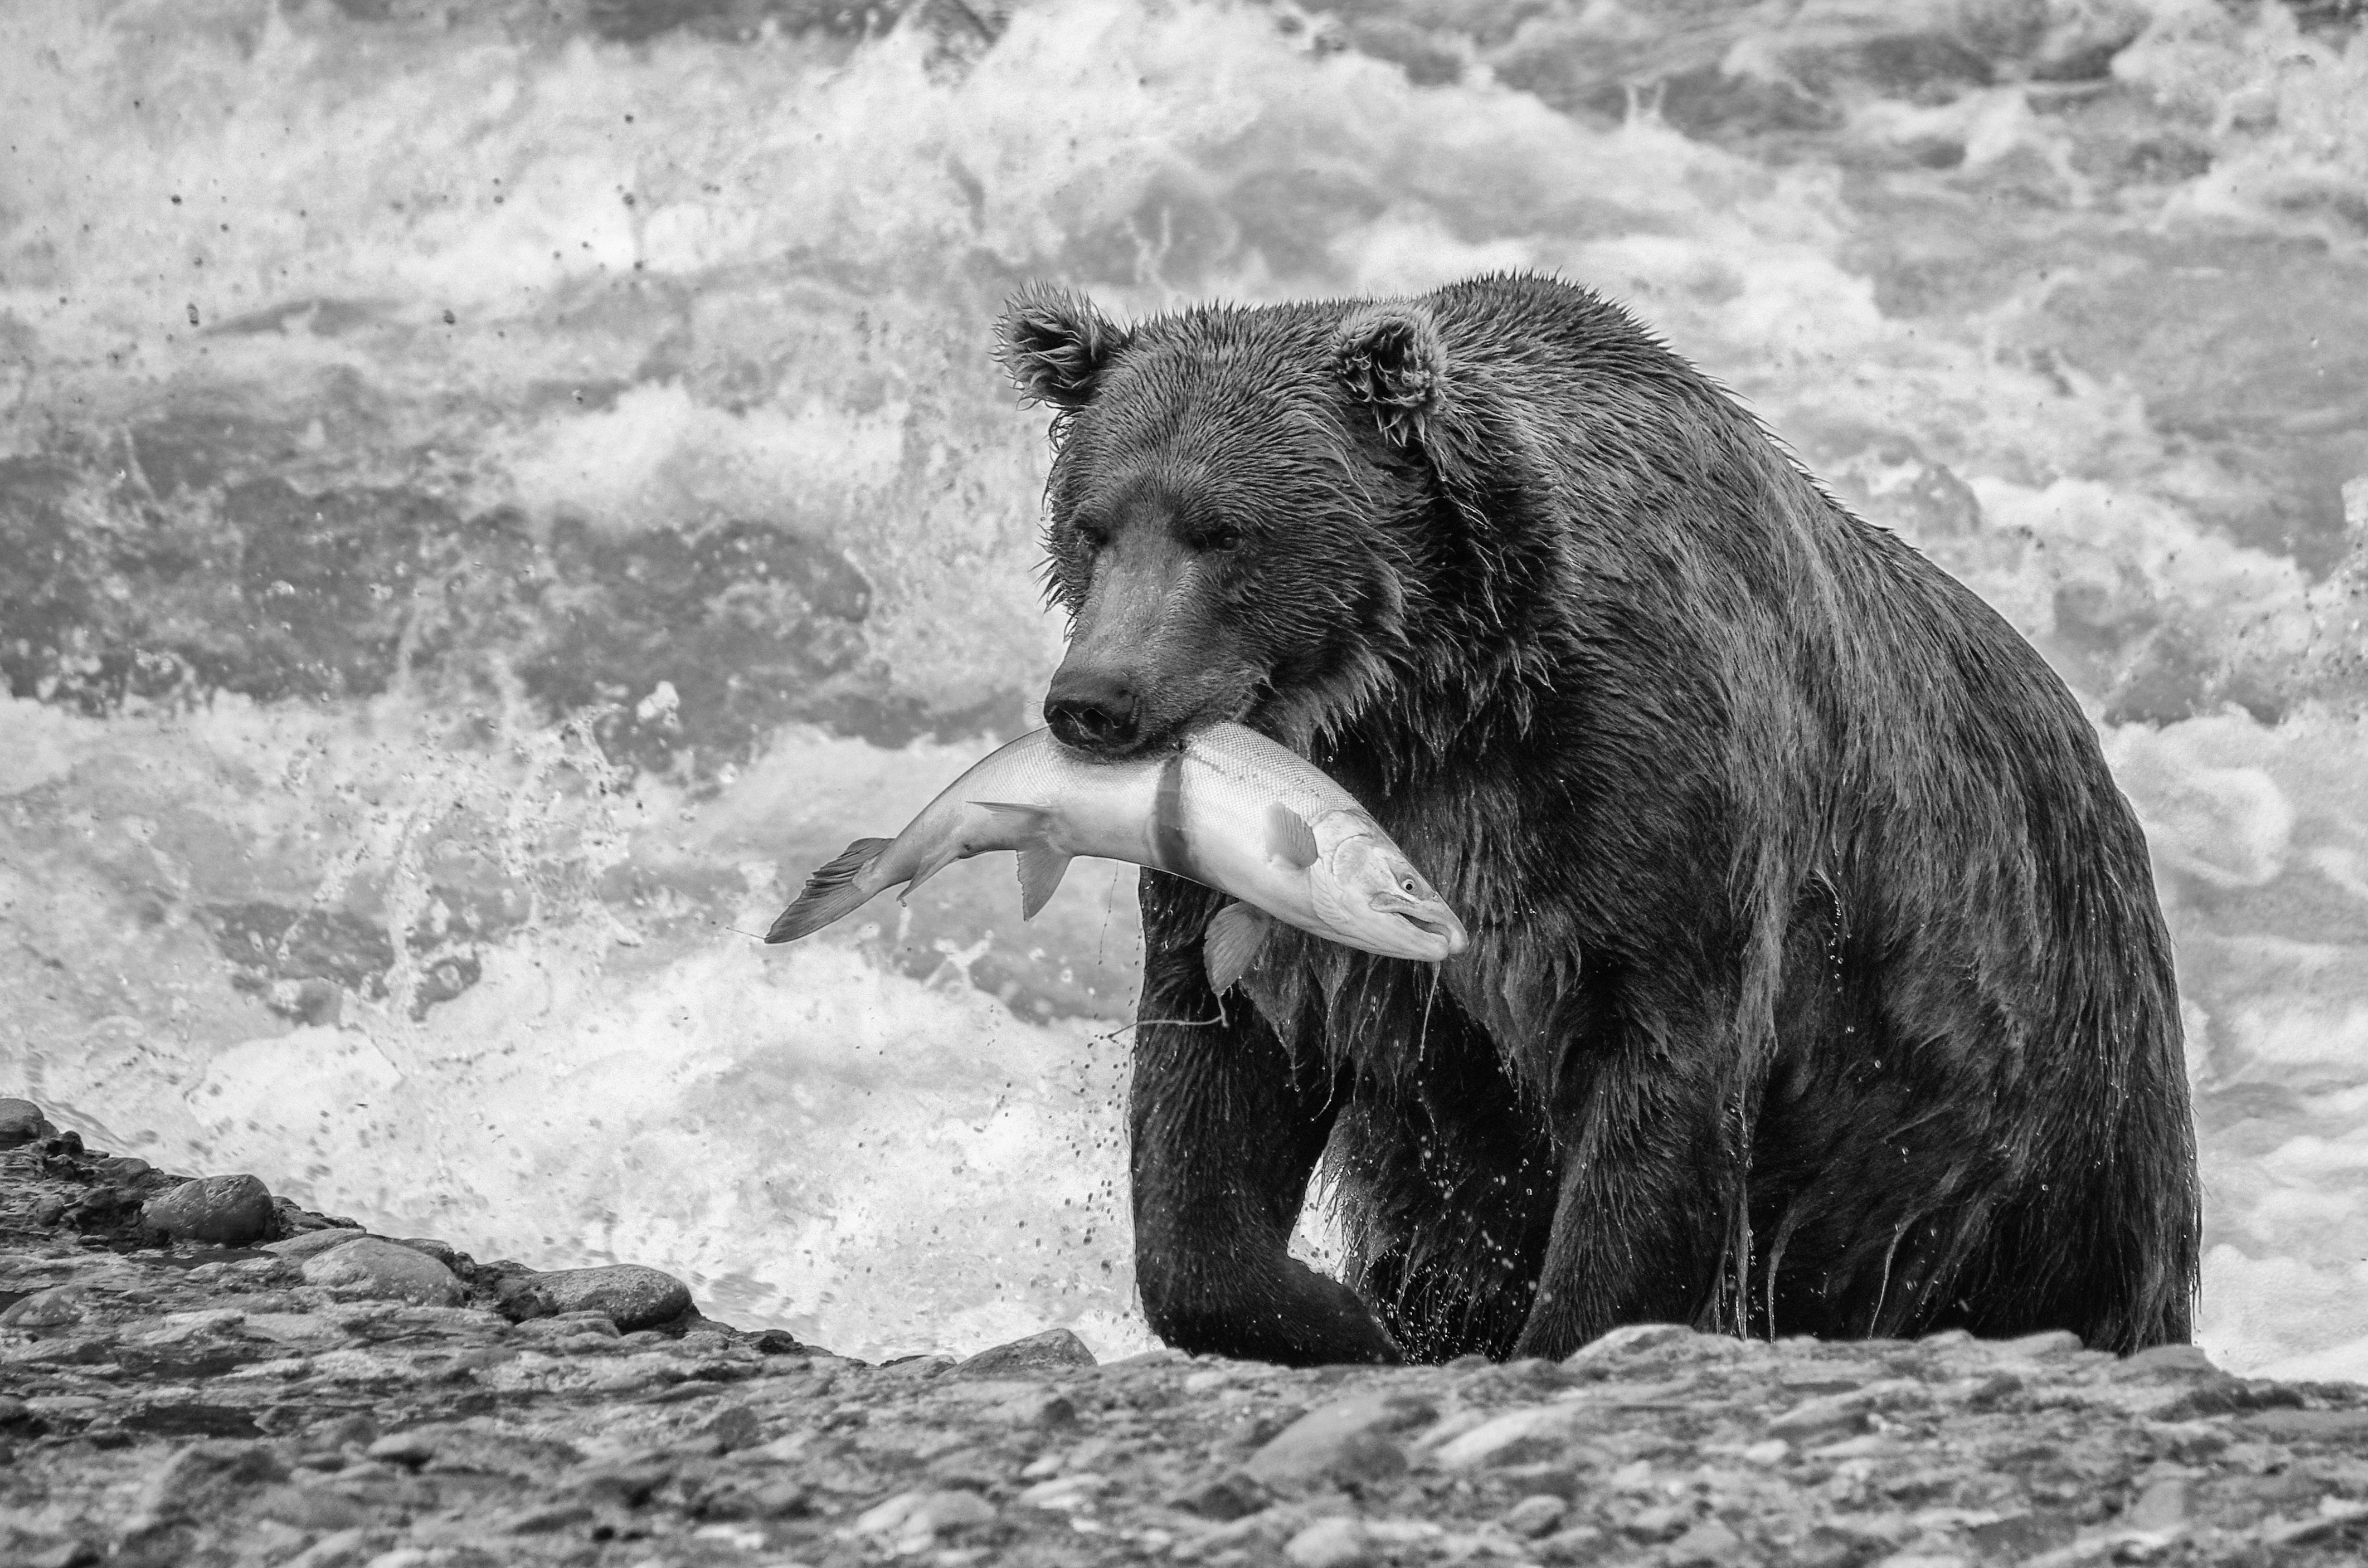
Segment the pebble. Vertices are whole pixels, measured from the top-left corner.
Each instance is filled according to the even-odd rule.
[[[14,1148],[54,1134],[56,1130],[33,1102],[20,1098],[0,1098],[0,1149]]]
[[[424,1237],[394,1238],[399,1244],[413,1248],[435,1258],[449,1269],[457,1268],[460,1258],[456,1249],[439,1239]]]
[[[463,1298],[462,1286],[451,1271],[430,1256],[395,1242],[364,1235],[305,1258],[302,1268],[305,1282],[347,1294],[433,1306],[456,1306]]]
[[[1725,1568],[1742,1556],[1744,1543],[1733,1529],[1716,1519],[1706,1519],[1690,1528],[1667,1548],[1664,1561],[1672,1568]]]
[[[79,1285],[63,1285],[36,1291],[0,1312],[0,1326],[22,1329],[53,1328],[71,1324],[82,1320],[87,1290]]]
[[[369,1442],[364,1451],[367,1458],[386,1462],[412,1466],[424,1465],[434,1458],[438,1450],[436,1442],[430,1435],[417,1430],[390,1434]]]
[[[1756,1346],[1658,1324],[1619,1331],[1564,1363],[1296,1369],[1159,1352],[1099,1369],[1068,1330],[1046,1331],[969,1358],[924,1355],[884,1368],[717,1329],[655,1271],[609,1267],[538,1277],[516,1263],[440,1265],[439,1244],[374,1236],[276,1200],[268,1250],[236,1262],[26,1231],[21,1221],[59,1199],[71,1218],[102,1194],[165,1184],[58,1139],[0,1161],[12,1230],[0,1240],[0,1316],[65,1320],[0,1342],[0,1478],[48,1511],[31,1529],[0,1508],[0,1563],[251,1562],[304,1568],[443,1568],[484,1554],[531,1568],[613,1557],[620,1564],[899,1560],[938,1565],[1107,1560],[1356,1568],[1484,1562],[1705,1568],[1796,1562],[1807,1568],[1927,1568],[2044,1558],[2068,1568],[2176,1559],[2214,1568],[2309,1547],[2332,1562],[2368,1530],[2368,1395],[2339,1386],[2235,1380],[2183,1346],[2120,1360],[2071,1348],[2070,1337]],[[349,1296],[387,1283],[342,1272],[370,1260],[459,1289],[458,1306]],[[638,1281],[666,1329],[632,1324]],[[505,1289],[531,1299],[530,1310],[490,1311]]]
[[[1521,1463],[1557,1456],[1589,1415],[1584,1407],[1570,1403],[1520,1407],[1492,1417],[1439,1447],[1433,1458],[1442,1469],[1459,1470]]]
[[[147,1200],[141,1212],[143,1224],[176,1240],[191,1240],[239,1246],[264,1238],[273,1221],[272,1197],[261,1180],[250,1175],[233,1175],[193,1179]]]
[[[2184,1523],[2189,1514],[2189,1486],[2185,1478],[2167,1477],[2151,1482],[2124,1517],[2124,1522],[2133,1528],[2150,1530],[2168,1528]]]
[[[922,1549],[939,1535],[965,1528],[991,1523],[997,1516],[995,1507],[975,1493],[955,1490],[902,1492],[870,1509],[855,1519],[852,1528],[858,1534],[891,1537],[900,1549],[911,1551]]]
[[[263,1244],[261,1251],[285,1259],[301,1260],[319,1253],[359,1239],[368,1233],[358,1230],[331,1228],[309,1231],[278,1241]]]
[[[1563,1365],[1574,1368],[1593,1365],[1645,1351],[1687,1346],[1698,1339],[1706,1338],[1685,1325],[1667,1323],[1625,1324],[1612,1329],[1566,1358]]]
[[[695,1431],[720,1453],[727,1453],[754,1446],[762,1439],[759,1420],[755,1411],[746,1405],[734,1403],[724,1407],[701,1422]]]
[[[1513,1534],[1532,1538],[1545,1535],[1553,1530],[1568,1509],[1568,1505],[1563,1497],[1548,1494],[1536,1494],[1520,1499],[1504,1516],[1503,1523]]]
[[[953,1368],[952,1371],[962,1376],[1000,1377],[1077,1368],[1093,1368],[1097,1363],[1092,1352],[1073,1331],[1061,1326],[977,1352]]]
[[[1242,1467],[1252,1479],[1269,1486],[1295,1486],[1324,1479],[1345,1481],[1380,1481],[1404,1472],[1408,1466],[1405,1449],[1389,1434],[1425,1423],[1436,1415],[1431,1406],[1400,1394],[1372,1394],[1337,1401],[1306,1413],[1254,1452]]]
[[[1226,1523],[1258,1512],[1267,1506],[1269,1499],[1265,1491],[1245,1475],[1235,1473],[1218,1477],[1186,1490],[1170,1500],[1172,1506],[1210,1519]]]
[[[637,1265],[613,1265],[536,1274],[526,1277],[527,1288],[555,1314],[592,1311],[608,1317],[620,1331],[630,1332],[678,1319],[692,1304],[689,1290],[682,1282],[658,1270]]]
[[[1284,1546],[1284,1556],[1298,1568],[1357,1568],[1374,1560],[1374,1543],[1367,1528],[1357,1519],[1332,1517],[1316,1522],[1294,1534]]]
[[[163,1519],[218,1503],[226,1495],[289,1478],[289,1468],[271,1449],[258,1442],[215,1441],[196,1443],[169,1456],[140,1490],[134,1515],[150,1519]]]
[[[1095,1495],[1109,1486],[1106,1477],[1097,1473],[1081,1471],[1040,1482],[1022,1491],[1014,1501],[1021,1506],[1043,1509],[1067,1511],[1085,1507]]]

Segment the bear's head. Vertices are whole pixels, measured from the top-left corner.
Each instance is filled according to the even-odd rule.
[[[1045,695],[1046,722],[1066,745],[1107,758],[1145,753],[1212,722],[1247,718],[1295,744],[1338,726],[1400,675],[1415,599],[1439,574],[1417,568],[1435,534],[1421,524],[1439,494],[1424,437],[1447,395],[1447,369],[1436,328],[1416,303],[1199,309],[1121,329],[1081,296],[1037,286],[1017,295],[1000,325],[1003,360],[1023,393],[1055,409],[1056,456],[1047,491],[1048,595],[1070,615],[1070,646]]]

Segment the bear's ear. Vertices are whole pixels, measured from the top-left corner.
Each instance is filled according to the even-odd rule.
[[[1040,281],[1027,285],[1012,297],[998,324],[999,359],[1023,396],[1069,412],[1080,408],[1091,398],[1102,371],[1123,335],[1085,296]]]
[[[1420,439],[1440,405],[1446,384],[1445,351],[1434,324],[1418,308],[1406,304],[1373,304],[1352,312],[1342,323],[1336,343],[1337,369],[1352,396],[1372,406],[1383,432],[1393,443],[1405,447]]]

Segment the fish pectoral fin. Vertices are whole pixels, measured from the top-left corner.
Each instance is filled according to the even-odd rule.
[[[976,801],[968,803],[988,813],[996,838],[1016,849],[1024,919],[1032,919],[1060,885],[1072,857],[1053,846],[1052,835],[1057,815],[1050,809],[1019,803]]]
[[[1057,890],[1072,859],[1070,856],[1049,846],[1040,846],[1019,850],[1018,854],[1018,875],[1022,895],[1023,919],[1032,919]]]
[[[1298,812],[1281,801],[1275,801],[1269,806],[1266,815],[1267,852],[1270,858],[1283,861],[1296,869],[1304,869],[1315,862],[1319,855],[1317,844],[1311,827]]]
[[[1271,917],[1238,901],[1225,906],[1211,921],[1204,936],[1204,966],[1215,994],[1224,997],[1251,967],[1273,926]]]

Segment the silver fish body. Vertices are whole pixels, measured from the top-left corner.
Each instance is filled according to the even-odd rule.
[[[1045,729],[1022,736],[977,763],[928,805],[894,840],[862,839],[819,870],[768,932],[768,941],[792,940],[841,918],[878,893],[901,884],[909,892],[951,861],[999,849],[1018,852],[1024,915],[1032,917],[1058,885],[1071,858],[1085,856],[1128,861],[1193,879],[1240,900],[1212,920],[1207,945],[1208,968],[1221,993],[1250,964],[1266,933],[1265,916],[1372,953],[1434,961],[1463,950],[1468,939],[1460,922],[1371,815],[1331,778],[1288,750],[1241,725],[1219,724],[1197,733],[1179,748],[1120,763],[1089,762],[1058,744]]]

